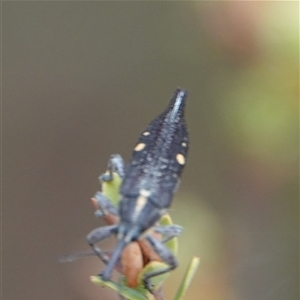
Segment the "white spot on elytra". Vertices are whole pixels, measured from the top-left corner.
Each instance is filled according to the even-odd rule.
[[[134,151],[140,151],[144,149],[146,145],[145,143],[139,143],[139,145],[138,143],[134,149]]]
[[[151,135],[150,134],[150,132],[147,132],[147,131],[142,134],[145,136]]]
[[[186,145],[188,144],[184,142],[183,141],[181,145],[184,147],[188,146]]]
[[[136,205],[133,212],[133,219],[136,219],[146,204],[148,199],[146,199],[148,198],[142,195],[142,191],[148,192],[149,193],[148,191],[142,190],[141,189],[140,195],[137,199]]]
[[[141,189],[140,194],[142,196],[146,198],[150,196],[151,192],[147,190]]]
[[[176,159],[177,161],[180,165],[184,165],[185,163],[185,157],[181,154],[180,153],[176,155]]]

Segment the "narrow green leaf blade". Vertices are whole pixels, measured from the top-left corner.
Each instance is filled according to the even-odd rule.
[[[195,256],[194,256],[191,261],[186,271],[183,279],[179,287],[175,296],[174,300],[182,300],[185,295],[188,288],[196,272],[200,262],[200,258]]]

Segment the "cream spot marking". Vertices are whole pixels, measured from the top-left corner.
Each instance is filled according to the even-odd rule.
[[[183,141],[181,145],[184,147],[186,147],[188,145],[184,142]]]
[[[133,218],[137,218],[137,217],[146,204],[149,196],[150,196],[151,192],[147,190],[143,189],[141,189],[139,194],[139,198],[138,196],[136,204],[133,214]]]
[[[142,134],[145,136],[151,135],[150,134],[150,132],[147,132],[147,131]]]
[[[180,165],[184,165],[185,163],[185,157],[181,154],[180,153],[176,155],[176,159],[177,161]]]
[[[142,195],[140,195],[137,199],[136,205],[133,213],[133,219],[136,219],[139,214],[146,204],[147,202],[147,197],[146,197]]]
[[[136,209],[141,210],[145,205],[147,201],[147,198],[143,196],[139,196],[137,200],[136,207]]]
[[[139,143],[139,145],[138,143],[134,149],[134,151],[140,151],[144,149],[146,145],[145,143]]]
[[[150,191],[142,189],[141,188],[140,195],[146,198],[150,196],[151,192],[150,194]]]

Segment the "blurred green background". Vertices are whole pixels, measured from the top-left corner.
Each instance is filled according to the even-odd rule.
[[[88,276],[96,274],[104,268],[96,257],[69,264],[58,264],[58,257],[62,254],[88,249],[85,240],[86,233],[103,223],[94,217],[90,198],[99,188],[97,177],[104,171],[110,153],[120,153],[128,161],[136,140],[146,124],[166,106],[176,87],[181,86],[189,91],[187,117],[191,141],[190,155],[180,189],[175,198],[171,213],[174,221],[186,228],[180,239],[180,267],[172,273],[165,286],[166,299],[172,298],[188,263],[193,255],[201,256],[200,267],[185,300],[296,300],[299,296],[299,145],[298,124],[299,110],[299,2],[245,2],[241,1],[217,2],[19,2],[2,2],[3,108],[3,261],[3,300],[26,299],[76,300],[119,299],[113,292],[93,285]],[[110,250],[115,240],[111,239],[102,246]]]

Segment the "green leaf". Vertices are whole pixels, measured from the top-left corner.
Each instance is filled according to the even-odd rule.
[[[159,271],[168,267],[168,265],[162,262],[155,261],[151,261],[143,268],[139,275],[139,281],[141,285],[143,284],[142,281],[145,275],[154,272]],[[170,273],[170,272],[159,275],[151,278],[151,283],[154,287],[154,290],[158,290],[159,288],[168,277]]]
[[[102,193],[113,203],[115,207],[118,207],[119,206],[120,196],[119,191],[122,181],[121,177],[115,172],[112,173],[113,179],[112,181],[103,181],[102,184]],[[109,174],[107,170],[105,174]]]
[[[194,256],[191,261],[187,269],[183,279],[179,287],[175,296],[174,300],[182,300],[185,295],[188,288],[194,276],[199,265],[200,261],[199,257]]]
[[[175,237],[174,238],[165,243],[166,247],[176,256],[178,252],[178,239],[179,238]],[[161,218],[159,222],[159,224],[163,226],[172,225],[173,223],[173,222],[169,214],[164,214]]]
[[[104,281],[98,276],[91,276],[90,278],[93,283],[100,286],[109,288],[115,291],[124,297],[129,300],[153,300],[155,299],[151,296],[149,297],[144,295],[138,291],[134,289],[132,289],[124,285],[119,284],[112,281]]]

